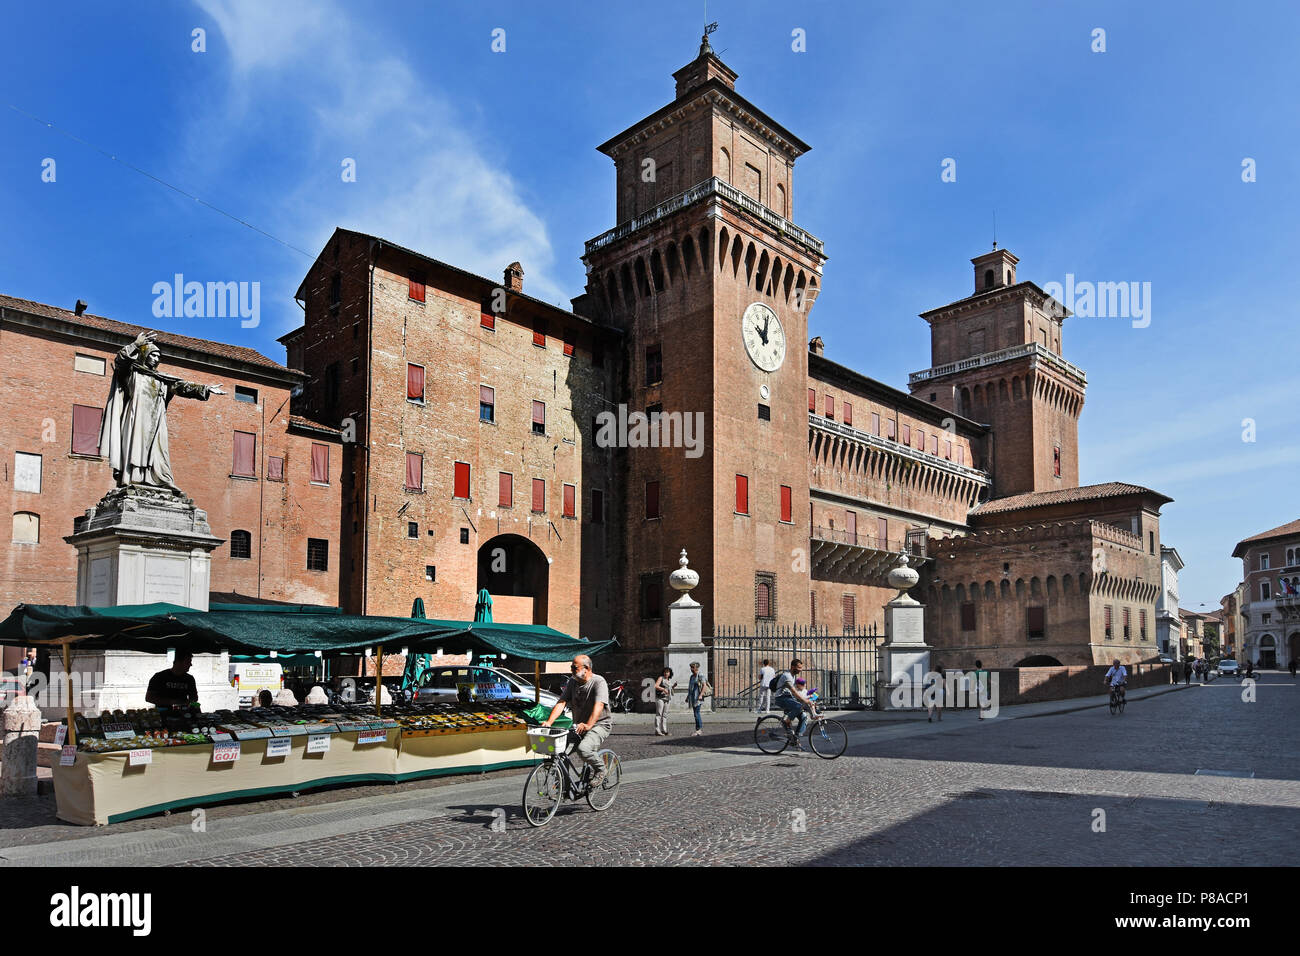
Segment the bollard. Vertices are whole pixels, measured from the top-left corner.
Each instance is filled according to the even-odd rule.
[[[33,796],[37,794],[37,746],[42,719],[41,712],[31,697],[23,696],[17,698],[5,709],[3,717],[4,723],[3,753],[0,757],[0,796]]]

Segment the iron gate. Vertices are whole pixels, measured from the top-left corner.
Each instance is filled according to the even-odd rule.
[[[820,700],[832,709],[869,709],[875,707],[875,686],[878,673],[880,637],[873,625],[863,631],[849,630],[833,634],[829,630],[809,627],[776,627],[752,632],[743,627],[718,627],[711,639],[710,678],[714,688],[715,707],[753,709],[757,700],[759,688],[759,671],[766,657],[777,673],[788,668],[791,658],[802,659],[809,690],[816,689]]]

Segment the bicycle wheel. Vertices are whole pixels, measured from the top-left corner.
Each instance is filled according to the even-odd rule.
[[[1112,691],[1109,701],[1109,711],[1111,715],[1117,714],[1118,706],[1116,696]]]
[[[754,733],[756,746],[763,752],[769,754],[778,754],[784,751],[789,744],[789,736],[790,732],[784,725],[781,717],[774,715],[768,715],[759,719],[756,723]]]
[[[1118,699],[1118,713],[1122,714],[1124,711],[1126,703],[1126,695],[1121,694]]]
[[[564,786],[560,770],[549,760],[536,766],[530,774],[526,782],[523,795],[523,809],[526,820],[532,827],[540,827],[549,822],[556,812],[563,798]]]
[[[847,747],[848,738],[846,729],[838,721],[831,719],[822,719],[813,724],[809,732],[809,742],[812,749],[818,756],[824,759],[834,759],[843,754]]]
[[[621,779],[621,763],[617,754],[611,750],[606,749],[598,752],[604,766],[606,777],[600,786],[593,790],[588,788],[586,795],[586,801],[591,808],[596,811],[604,811],[614,804]],[[585,772],[590,775],[590,769]]]

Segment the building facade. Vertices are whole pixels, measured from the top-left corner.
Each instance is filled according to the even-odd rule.
[[[1184,657],[1181,638],[1181,627],[1179,615],[1178,573],[1185,566],[1175,547],[1161,546],[1161,583],[1156,605],[1156,628],[1157,648],[1162,656],[1167,656],[1174,661],[1181,661]]]
[[[1250,660],[1260,669],[1287,668],[1292,660],[1300,660],[1300,519],[1241,540],[1231,555],[1243,561],[1243,602],[1240,607],[1243,629],[1239,659],[1243,662]]]

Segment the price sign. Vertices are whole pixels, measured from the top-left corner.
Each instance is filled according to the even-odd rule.
[[[70,745],[66,745],[62,747],[60,758],[60,766],[71,766],[75,765],[77,751],[75,746]]]
[[[58,746],[62,747],[66,741],[68,726],[60,724],[55,731],[55,738],[54,743]]]
[[[308,736],[306,751],[308,753],[323,753],[328,751],[330,748],[331,735],[327,734],[313,734]]]
[[[229,733],[215,732],[208,735],[213,742],[228,742],[232,740],[232,736]]]
[[[128,766],[140,766],[152,763],[153,750],[148,747],[143,749],[136,749],[129,752]]]
[[[275,738],[267,740],[266,749],[266,757],[271,758],[287,757],[292,750],[292,741],[287,737],[282,738]]]
[[[129,738],[135,735],[135,731],[131,724],[127,723],[105,723],[103,726],[103,737],[108,740]]]
[[[240,756],[240,745],[237,741],[227,743],[215,743],[213,746],[212,761],[216,763],[233,762],[238,760]]]
[[[384,730],[368,730],[359,732],[357,740],[358,745],[363,745],[386,742],[388,733]]]

